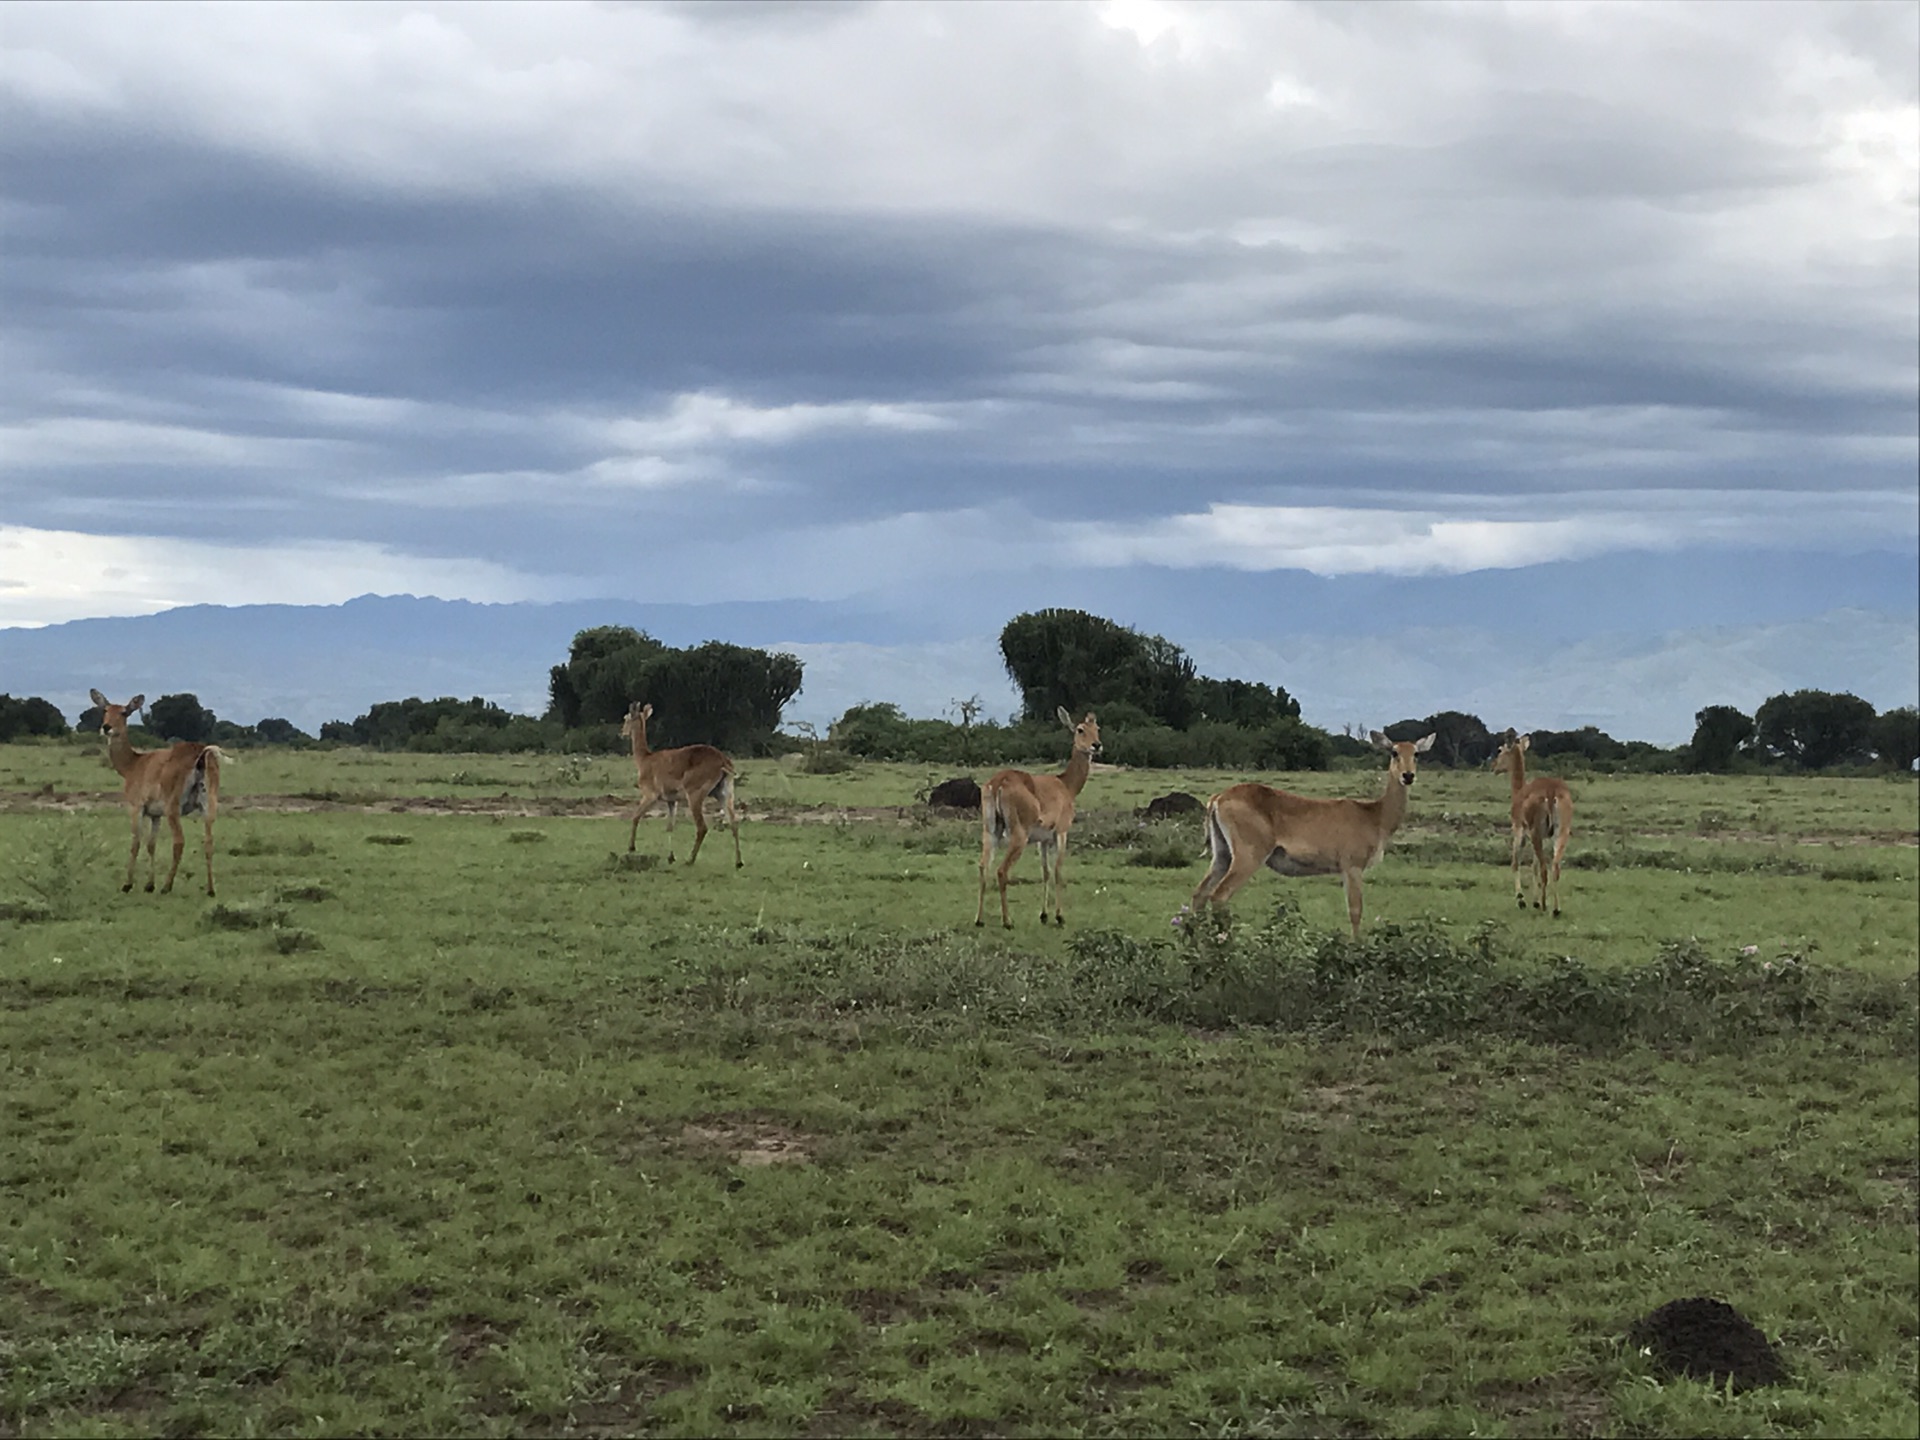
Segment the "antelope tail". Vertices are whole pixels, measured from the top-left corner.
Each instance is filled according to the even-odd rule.
[[[1232,849],[1231,840],[1217,813],[1218,795],[1210,798],[1206,806],[1207,826],[1207,848],[1209,856],[1214,859],[1226,856],[1230,864]]]
[[[996,787],[988,789],[983,796],[983,822],[990,835],[993,846],[996,850],[1004,846],[1008,836],[1008,827],[1002,803],[1001,791]]]

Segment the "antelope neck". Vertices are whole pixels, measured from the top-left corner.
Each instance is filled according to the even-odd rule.
[[[1397,829],[1407,810],[1409,786],[1405,784],[1398,770],[1390,766],[1387,775],[1386,785],[1379,802],[1388,824],[1389,831]]]
[[[1091,750],[1075,746],[1067,766],[1059,777],[1070,793],[1077,797],[1090,773],[1091,759]]]
[[[1509,751],[1509,773],[1512,793],[1517,797],[1526,784],[1524,752],[1517,750]]]
[[[117,772],[124,774],[140,753],[133,747],[125,729],[108,732],[108,754],[110,762]]]

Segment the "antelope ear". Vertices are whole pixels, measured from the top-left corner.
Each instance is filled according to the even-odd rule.
[[[1530,734],[1519,736],[1514,742],[1518,750],[1525,751],[1530,747]]]
[[[144,702],[144,694],[140,694],[133,697],[123,708],[128,715],[143,708]]]
[[[653,712],[653,708],[649,702],[642,707],[641,712],[642,718],[650,718]]]
[[[89,693],[94,704],[104,710],[110,704],[97,688],[91,689]]]
[[[1392,742],[1380,730],[1373,730],[1368,733],[1370,741],[1374,747],[1383,750],[1392,750],[1393,746]]]
[[[1437,738],[1437,734],[1432,733],[1415,743],[1414,750],[1418,753],[1424,753],[1432,748]]]
[[[1064,706],[1059,706],[1056,712],[1057,717],[1064,726],[1070,730],[1075,728],[1076,723]]]

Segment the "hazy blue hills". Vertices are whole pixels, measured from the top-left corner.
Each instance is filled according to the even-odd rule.
[[[805,664],[805,687],[787,717],[822,724],[862,701],[895,701],[913,715],[942,715],[961,697],[979,696],[990,715],[1007,715],[1018,702],[997,656],[997,634],[1015,614],[1052,605],[1086,609],[1181,644],[1205,674],[1275,683],[1294,693],[1311,723],[1379,725],[1449,709],[1469,710],[1496,726],[1567,729],[1594,723],[1615,736],[1673,745],[1688,738],[1697,708],[1724,702],[1750,711],[1771,694],[1804,687],[1854,691],[1882,709],[1913,703],[1920,686],[1915,557],[1887,552],[1810,560],[1751,551],[1705,555],[1629,555],[1452,576],[1316,576],[1304,573],[1132,568],[1007,574],[1003,583],[927,583],[847,600],[661,604],[605,599],[552,603],[485,604],[408,596],[364,596],[336,606],[189,606],[141,617],[86,619],[36,629],[0,628],[0,692],[43,696],[75,719],[95,686],[116,697],[191,692],[223,718],[245,724],[277,715],[309,731],[404,696],[483,696],[515,712],[541,714],[547,705],[547,676],[581,628],[626,624],[679,647],[712,639],[795,652]]]
[[[755,646],[827,636],[846,621],[829,606],[797,604],[650,605],[619,601],[495,605],[404,596],[363,596],[337,606],[189,606],[141,617],[88,619],[34,629],[0,629],[0,692],[43,695],[74,719],[94,686],[113,696],[191,692],[223,718],[243,723],[278,715],[311,732],[327,719],[351,719],[377,701],[415,695],[485,696],[512,710],[537,714],[545,709],[547,669],[565,658],[572,638],[580,629],[609,624],[633,625],[674,646],[718,639]]]

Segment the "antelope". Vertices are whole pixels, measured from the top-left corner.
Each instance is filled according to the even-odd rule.
[[[111,704],[96,688],[90,697],[102,711],[101,731],[108,737],[108,759],[123,779],[123,797],[133,832],[123,893],[131,892],[141,843],[142,819],[147,822],[146,848],[150,873],[144,890],[155,891],[155,847],[162,817],[170,824],[173,843],[172,864],[161,894],[172,890],[185,846],[181,815],[202,814],[204,824],[203,845],[209,898],[215,894],[213,871],[213,830],[217,807],[221,763],[232,758],[215,745],[179,741],[165,750],[141,751],[134,748],[127,735],[128,716],[144,707],[144,694],[137,695],[124,705]]]
[[[718,794],[732,831],[737,868],[743,867],[733,795],[735,776],[733,760],[714,746],[699,744],[656,751],[647,748],[646,723],[654,707],[633,701],[621,728],[622,737],[631,739],[640,799],[630,830],[629,854],[635,851],[639,823],[656,801],[664,799],[667,807],[668,863],[674,863],[673,834],[676,808],[684,803],[696,823],[696,837],[688,865],[694,864],[708,830],[704,805],[710,794]]]
[[[1092,757],[1101,745],[1096,717],[1091,711],[1077,725],[1064,707],[1057,708],[1057,717],[1072,734],[1072,754],[1061,775],[1037,775],[1010,769],[996,773],[981,789],[982,839],[976,926],[983,925],[989,872],[994,851],[1004,845],[1007,853],[997,870],[1003,926],[1012,929],[1007,896],[1010,872],[1031,839],[1039,843],[1041,863],[1041,924],[1047,923],[1049,881],[1051,886],[1055,922],[1064,927],[1061,868],[1077,799],[1089,774]]]
[[[1358,941],[1361,926],[1363,873],[1377,862],[1405,817],[1408,790],[1414,784],[1418,756],[1436,743],[1433,733],[1416,742],[1391,742],[1378,730],[1369,736],[1374,746],[1391,754],[1384,791],[1377,800],[1307,798],[1253,782],[1236,785],[1210,798],[1205,811],[1212,866],[1191,897],[1189,908],[1197,914],[1205,903],[1221,906],[1264,865],[1282,876],[1340,875],[1344,883],[1353,938]]]
[[[1560,915],[1559,881],[1573,813],[1573,799],[1567,784],[1553,776],[1526,779],[1525,758],[1531,735],[1514,736],[1511,730],[1491,763],[1492,770],[1509,774],[1511,785],[1511,858],[1516,901],[1522,909],[1528,906],[1521,879],[1522,837],[1529,839],[1533,848],[1536,889],[1535,906],[1547,910],[1551,899],[1551,915]]]

